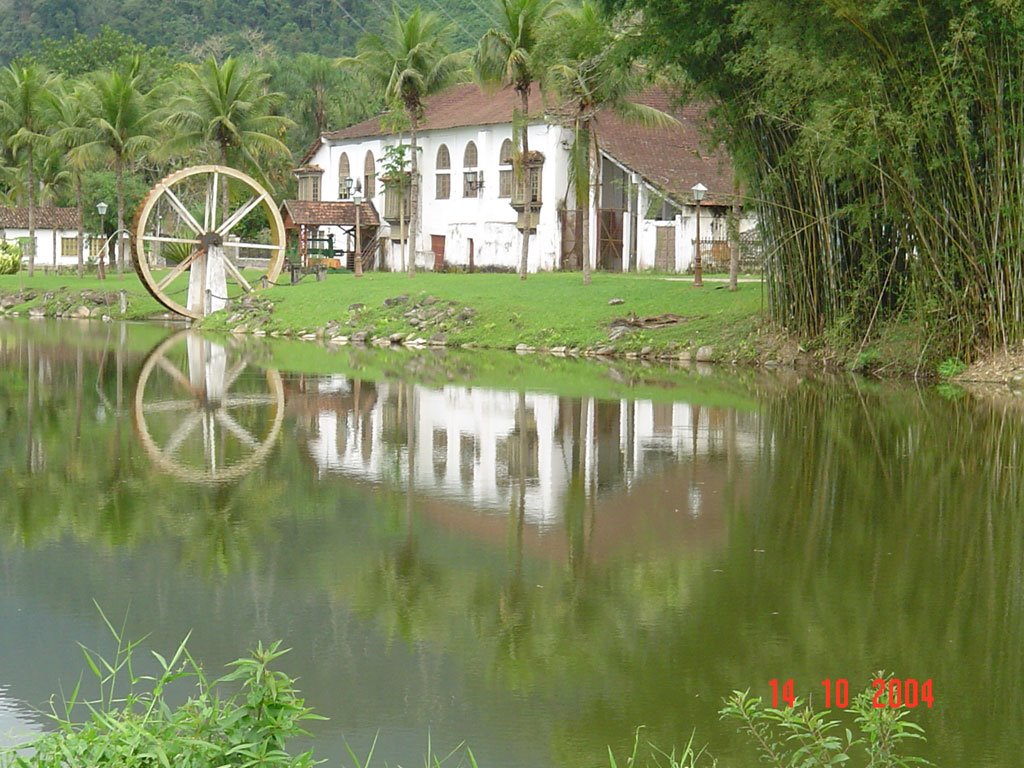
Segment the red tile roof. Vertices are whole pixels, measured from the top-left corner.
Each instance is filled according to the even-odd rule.
[[[506,88],[494,91],[483,89],[475,83],[466,83],[453,86],[425,100],[423,117],[420,123],[420,130],[436,130],[470,126],[496,125],[511,122],[514,109],[520,107],[520,96],[513,88]],[[378,116],[342,129],[324,133],[321,138],[329,140],[357,139],[393,135],[394,131],[382,125],[382,116]],[[543,105],[539,90],[535,87],[531,90],[530,99],[531,119],[538,121],[543,119]],[[321,139],[317,138],[300,161],[302,165],[307,164],[321,145]]]
[[[634,100],[668,113],[679,121],[680,125],[662,128],[649,128],[626,120],[611,110],[605,110],[598,114],[598,140],[602,150],[678,202],[683,204],[692,203],[691,187],[700,182],[708,188],[704,204],[730,205],[733,195],[733,172],[730,158],[724,148],[708,148],[705,133],[709,104],[693,103],[681,106],[666,92],[652,87]],[[426,100],[421,130],[435,130],[471,126],[509,124],[514,108],[519,106],[519,95],[510,88],[491,92],[470,83],[454,86]],[[379,116],[340,130],[325,133],[311,145],[301,163],[308,163],[325,140],[337,141],[390,135],[394,132],[383,126]],[[531,120],[542,120],[544,100],[538,89],[531,91]]]
[[[287,228],[297,225],[318,226],[355,226],[355,204],[351,201],[334,201],[330,202],[288,200],[283,202],[282,210]],[[360,227],[380,226],[379,215],[371,202],[365,200],[360,207]]]
[[[45,207],[37,207],[34,212],[34,224],[37,229],[78,230],[79,220],[77,208]],[[0,207],[0,228],[28,229],[28,208],[20,207],[5,207]]]
[[[703,204],[730,205],[733,197],[733,170],[730,157],[723,147],[709,147],[706,139],[709,104],[693,103],[680,106],[666,92],[651,88],[633,101],[653,107],[673,116],[680,124],[662,128],[646,127],[627,120],[610,110],[602,111],[597,118],[598,143],[601,150],[622,165],[635,172],[680,203],[692,204],[692,186],[702,182],[708,189]]]

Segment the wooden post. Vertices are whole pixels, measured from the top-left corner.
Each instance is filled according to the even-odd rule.
[[[362,260],[361,223],[361,205],[362,195],[360,194],[355,205],[355,220],[356,224],[355,241],[356,252],[354,258],[354,276],[358,278],[363,276]]]

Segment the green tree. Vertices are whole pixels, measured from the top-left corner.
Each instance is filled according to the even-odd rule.
[[[91,36],[77,30],[68,38],[46,38],[39,41],[34,50],[28,57],[54,72],[66,77],[79,77],[99,70],[114,69],[130,65],[133,58],[139,55],[150,71],[163,72],[172,65],[167,49],[162,47],[150,48],[129,35],[105,25],[96,34]]]
[[[356,61],[372,85],[382,90],[389,104],[401,105],[410,123],[411,149],[410,219],[409,227],[413,250],[407,265],[408,277],[415,275],[415,248],[419,223],[418,131],[425,98],[449,85],[464,71],[465,55],[451,50],[454,27],[444,23],[438,15],[418,7],[404,16],[396,5],[382,35],[367,35],[360,39]]]
[[[551,26],[540,47],[547,61],[542,70],[561,101],[560,118],[573,130],[573,142],[570,149],[570,180],[573,185],[578,216],[591,210],[597,199],[598,167],[600,160],[598,134],[600,113],[610,109],[625,118],[649,126],[673,124],[675,120],[661,111],[634,101],[643,84],[642,74],[628,59],[628,38],[615,29],[594,1],[584,0],[581,5],[563,16],[559,24]],[[589,237],[582,239],[582,267],[584,285],[591,283]]]
[[[11,64],[0,73],[0,123],[8,144],[18,159],[24,158],[29,239],[28,247],[29,275],[33,275],[36,252],[35,224],[36,185],[35,166],[37,149],[47,141],[45,121],[43,117],[45,94],[56,85],[54,76],[38,64]]]
[[[83,186],[84,157],[74,155],[75,150],[90,141],[89,118],[84,102],[84,82],[64,83],[62,88],[50,90],[47,95],[47,118],[52,130],[50,145],[51,152],[60,158],[67,158],[66,174],[71,182],[79,221],[77,237],[77,269],[79,278],[83,277],[84,220],[85,216]]]
[[[76,147],[69,155],[72,162],[84,165],[104,163],[114,170],[116,181],[117,207],[117,269],[123,272],[125,260],[122,234],[125,228],[125,208],[124,177],[127,167],[134,161],[144,156],[157,145],[158,114],[155,108],[155,90],[145,90],[140,58],[135,56],[128,66],[114,70],[97,72],[88,82],[82,96],[88,119],[89,140]]]
[[[379,94],[353,72],[339,65],[335,59],[304,52],[296,57],[278,57],[268,60],[266,66],[270,75],[269,88],[292,96],[280,105],[281,111],[293,120],[294,125],[289,134],[288,144],[292,151],[300,154],[326,130],[349,125],[378,112],[383,104]]]
[[[500,24],[488,30],[480,40],[474,55],[474,68],[479,78],[486,84],[503,87],[513,87],[520,97],[521,107],[513,117],[513,128],[519,133],[517,165],[517,172],[525,181],[525,217],[527,224],[523,232],[519,272],[520,279],[526,280],[529,248],[529,223],[531,216],[531,179],[525,175],[533,171],[525,162],[528,157],[529,96],[532,85],[543,78],[537,58],[539,45],[547,25],[560,9],[560,0],[498,0]]]
[[[258,176],[265,178],[262,168],[264,161],[289,157],[289,151],[282,139],[293,121],[274,112],[284,95],[267,89],[268,74],[257,68],[244,65],[237,59],[229,57],[221,65],[211,56],[203,64],[187,66],[181,82],[185,92],[172,105],[166,124],[171,130],[171,136],[166,145],[166,151],[188,155],[194,155],[226,165],[241,166]]]

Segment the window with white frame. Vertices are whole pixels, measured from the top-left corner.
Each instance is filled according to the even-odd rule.
[[[451,182],[450,171],[450,154],[446,145],[442,144],[438,149],[436,159],[436,182],[435,195],[436,199],[449,199]]]
[[[466,146],[464,151],[463,166],[463,198],[478,197],[479,186],[475,181],[477,177],[478,153],[476,145],[472,140]]]
[[[513,187],[513,145],[511,139],[505,139],[501,146],[499,154],[499,187],[498,198],[511,198]]]

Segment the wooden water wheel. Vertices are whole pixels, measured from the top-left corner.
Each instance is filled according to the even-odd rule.
[[[285,403],[283,382],[277,370],[256,367],[243,345],[229,341],[223,344],[206,339],[192,331],[183,331],[166,339],[153,349],[144,362],[135,391],[133,413],[136,432],[146,453],[158,468],[183,480],[202,484],[235,481],[254,471],[267,459],[279,436],[284,416]]]
[[[285,249],[285,228],[278,208],[269,194],[258,182],[240,171],[221,165],[202,165],[188,168],[172,173],[154,185],[139,208],[133,228],[133,259],[137,273],[148,291],[163,305],[178,314],[195,320],[226,307],[228,301],[253,291],[264,277],[273,284],[282,269]],[[244,254],[259,266],[246,277],[237,261]]]

